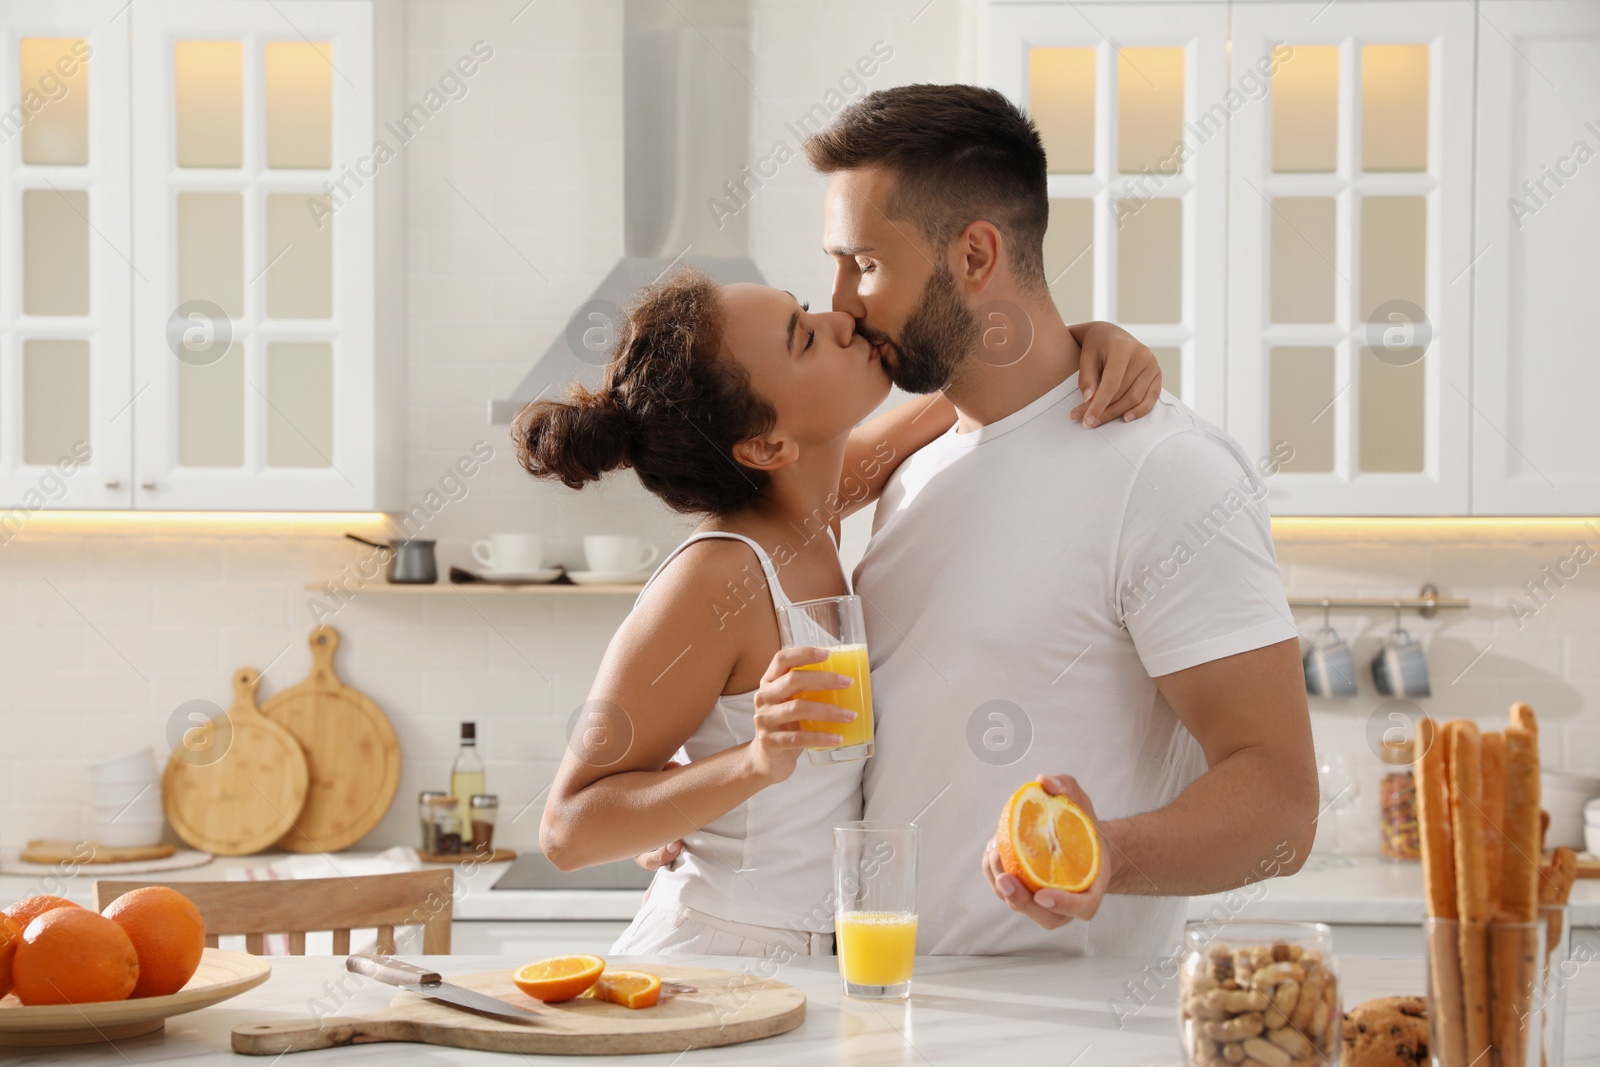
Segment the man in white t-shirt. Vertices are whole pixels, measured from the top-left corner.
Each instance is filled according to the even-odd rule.
[[[1298,642],[1271,544],[1264,480],[1285,456],[1254,457],[1168,394],[1147,418],[1088,431],[1067,416],[1084,398],[1077,389],[1078,349],[1051,300],[1041,258],[1048,208],[1045,153],[1030,120],[996,92],[968,86],[909,86],[869,94],[805,144],[811,164],[829,176],[824,245],[837,264],[832,308],[850,313],[881,350],[897,384],[915,393],[942,390],[960,413],[956,427],[899,466],[877,506],[873,537],[855,576],[866,605],[879,745],[864,774],[866,818],[915,821],[922,829],[918,951],[927,953],[1152,955],[1173,950],[1189,895],[1216,892],[1298,868],[1313,839],[1317,787]],[[997,863],[992,839],[1002,806],[1019,784],[1037,775],[1093,812],[1103,844],[1099,879],[1085,893],[1027,892]]]

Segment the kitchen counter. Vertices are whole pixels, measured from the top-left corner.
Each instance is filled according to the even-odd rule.
[[[1263,920],[1317,921],[1330,924],[1393,925],[1420,925],[1424,912],[1421,864],[1395,863],[1368,856],[1361,858],[1352,866],[1313,870],[1311,865],[1291,877],[1279,878],[1229,893],[1192,898],[1188,912],[1191,920],[1207,916],[1220,907],[1228,918]],[[1571,896],[1571,924],[1575,927],[1600,927],[1600,879],[1583,879],[1575,882]]]
[[[802,990],[809,1000],[807,1020],[795,1031],[753,1044],[701,1050],[675,1057],[538,1057],[538,1063],[605,1064],[762,1064],[767,1067],[831,1064],[1065,1064],[1074,1067],[1147,1067],[1180,1064],[1174,1019],[1175,982],[1158,989],[1143,960],[1018,957],[919,957],[912,1000],[904,1003],[878,1004],[843,999],[832,959],[802,958],[777,968],[775,977]],[[99,1046],[34,1051],[6,1050],[7,1063],[48,1065],[133,1064],[277,1064],[279,1059],[238,1057],[229,1050],[234,1026],[309,1015],[308,1002],[325,995],[324,984],[345,975],[341,960],[330,957],[275,958],[271,980],[224,1004],[170,1020],[165,1033]],[[374,1064],[509,1063],[505,1055],[404,1044],[377,1044],[295,1054],[289,1065]],[[1583,967],[1569,984],[1567,1058],[1568,1067],[1600,1066],[1600,971]],[[1420,992],[1423,983],[1420,961],[1352,960],[1341,963],[1346,1006],[1377,996]],[[447,976],[513,966],[527,961],[481,956],[416,958]],[[365,980],[341,1007],[340,1015],[360,1014],[386,1007],[396,991]],[[1114,1013],[1111,1004],[1132,980],[1154,990],[1146,1005],[1132,1014]],[[751,959],[720,957],[671,957],[671,962],[737,969],[756,965]],[[617,958],[613,965],[646,966],[660,957]]]
[[[1333,924],[1419,925],[1423,914],[1421,865],[1392,863],[1365,856],[1353,866],[1305,871],[1229,893],[1193,898],[1188,914],[1192,920],[1212,914],[1220,907],[1230,918],[1317,921]],[[643,894],[641,890],[491,890],[508,863],[459,866],[455,918],[464,921],[493,920],[501,921],[632,920]],[[96,876],[92,867],[79,867],[75,873],[48,886],[49,876],[0,874],[0,905],[36,892],[54,892],[86,905],[90,899],[90,885]],[[224,880],[229,867],[263,867],[280,857],[272,853],[245,857],[219,857],[204,867],[148,875],[151,880]],[[1572,892],[1572,924],[1576,927],[1600,927],[1600,880],[1578,880]],[[367,858],[373,853],[346,853],[327,858],[329,876],[337,876],[339,858]]]

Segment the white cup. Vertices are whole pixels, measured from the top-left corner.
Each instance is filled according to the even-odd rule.
[[[637,537],[610,535],[592,535],[584,538],[583,542],[585,555],[589,569],[594,572],[617,574],[636,574],[643,571],[654,563],[659,556],[659,548]]]
[[[471,555],[481,565],[491,571],[518,572],[528,572],[540,570],[543,558],[542,539],[539,535],[513,533],[492,534],[489,539],[475,542],[471,547]]]

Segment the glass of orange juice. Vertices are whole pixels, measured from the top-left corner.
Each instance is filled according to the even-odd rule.
[[[853,684],[848,688],[801,692],[799,698],[837,706],[856,712],[857,718],[850,722],[801,720],[802,730],[839,734],[843,740],[837,747],[807,750],[811,763],[824,764],[868,758],[874,751],[870,670],[861,597],[848,595],[790,604],[778,614],[783,647],[814,646],[829,652],[825,661],[795,669],[829,671],[850,677]]]
[[[909,823],[858,821],[834,827],[836,948],[845,995],[866,1000],[898,1000],[909,998],[917,938],[916,892],[918,867],[918,827]]]

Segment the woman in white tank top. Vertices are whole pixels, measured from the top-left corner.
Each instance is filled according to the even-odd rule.
[[[867,340],[847,313],[812,312],[784,291],[746,283],[720,287],[696,271],[682,269],[638,295],[598,391],[575,386],[567,401],[535,401],[520,413],[512,430],[520,461],[531,473],[579,488],[615,468],[632,467],[646,487],[677,511],[704,516],[698,531],[661,564],[612,640],[547,799],[540,842],[551,862],[567,871],[677,846],[674,862],[658,871],[643,909],[613,951],[770,955],[832,952],[831,827],[860,817],[860,761],[818,766],[798,758],[803,749],[838,743],[838,735],[802,730],[799,720],[843,721],[848,711],[795,698],[801,691],[849,685],[848,677],[791,670],[826,657],[817,649],[781,649],[775,613],[787,604],[849,592],[836,547],[840,519],[875,499],[898,463],[953,425],[954,411],[941,396],[916,400],[866,422],[891,388],[884,362],[903,355],[890,339]],[[1124,362],[1130,395],[1114,397],[1104,418],[1148,411],[1160,389],[1141,376],[1155,357],[1117,330],[1107,345],[1083,355],[1087,365]]]

